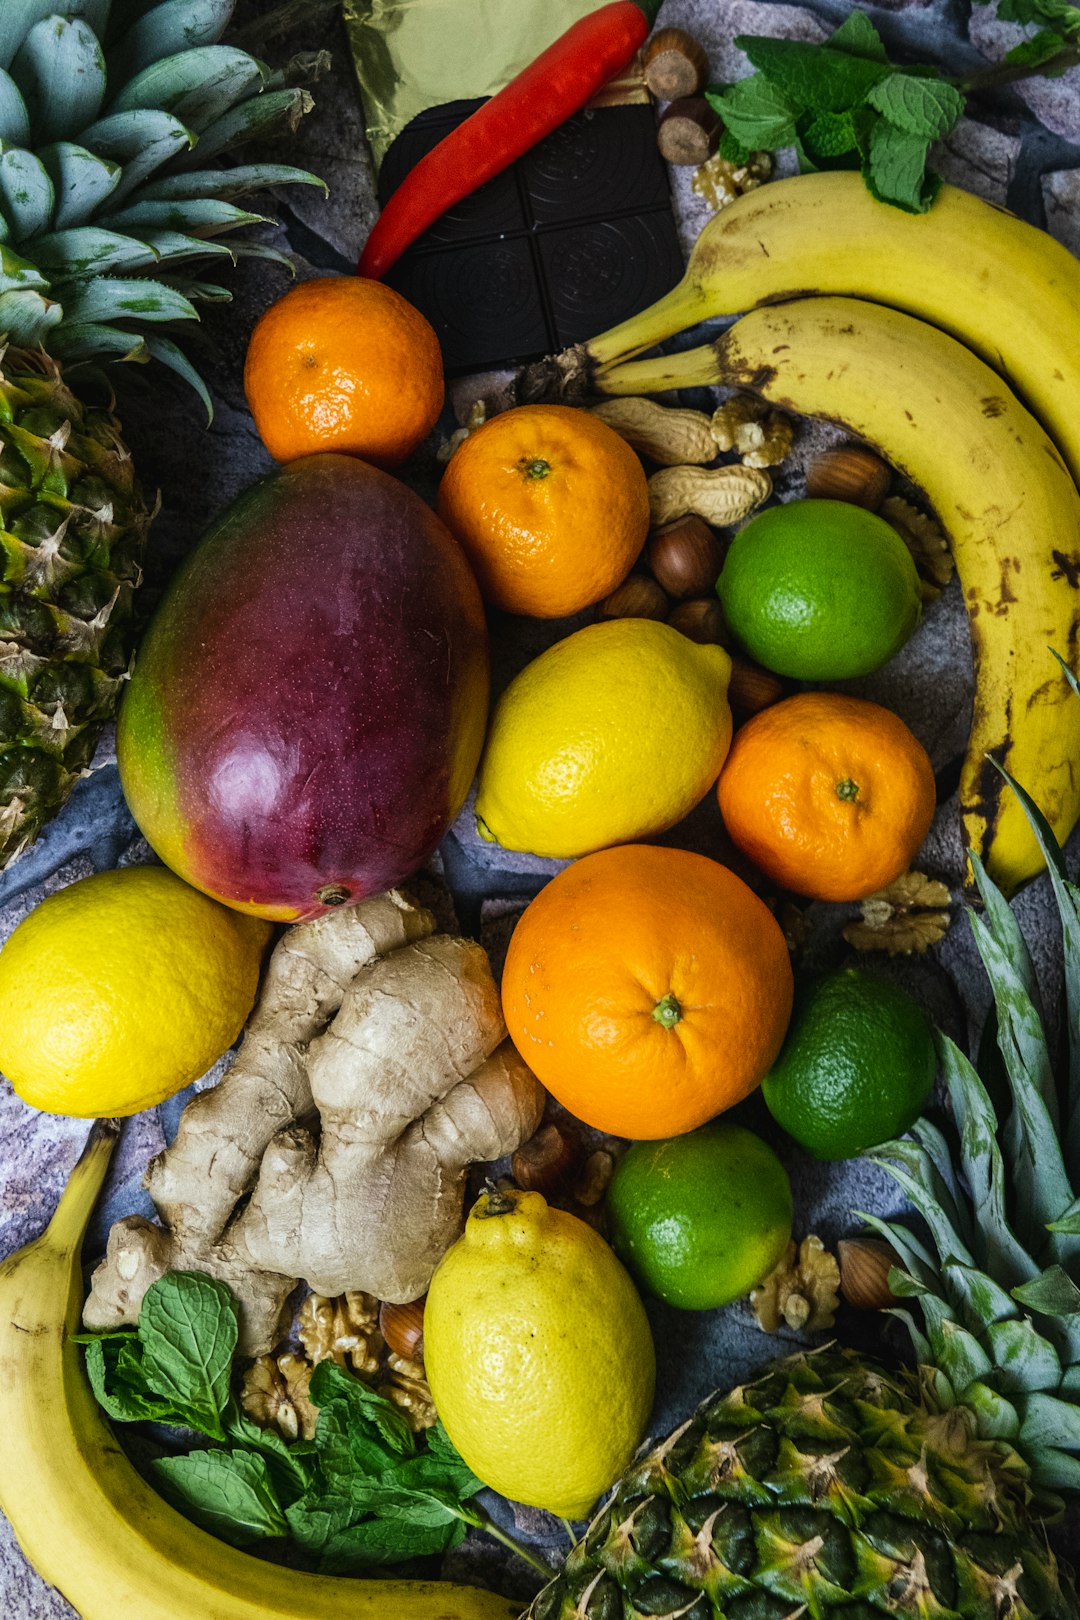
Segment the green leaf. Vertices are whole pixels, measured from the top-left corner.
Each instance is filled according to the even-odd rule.
[[[939,140],[952,130],[963,113],[966,104],[964,96],[947,81],[895,72],[882,79],[871,88],[867,97],[869,103],[895,126],[911,134]]]
[[[977,1382],[964,1391],[964,1405],[975,1414],[979,1436],[984,1439],[1016,1440],[1020,1430],[1020,1419],[1014,1404],[1005,1397],[984,1384]]]
[[[875,26],[865,13],[856,9],[851,12],[825,43],[832,49],[867,58],[880,63],[887,63],[885,47]]]
[[[825,159],[841,156],[857,150],[858,142],[854,120],[850,112],[841,113],[825,112],[815,114],[800,131],[803,144],[816,158]]]
[[[302,116],[312,108],[313,100],[306,92],[295,87],[251,96],[225,112],[205,127],[196,152],[180,160],[179,167],[189,167],[196,162],[202,163],[222,152],[235,150],[239,145],[254,139],[267,140],[294,132]]]
[[[155,62],[137,74],[124,85],[109,110],[114,113],[140,108],[159,108],[172,114],[191,130],[201,134],[236,104],[252,94],[265,78],[266,68],[246,53],[230,46],[211,45],[177,53]]]
[[[1065,47],[1061,33],[1047,29],[1040,29],[1034,36],[1022,41],[1007,52],[1002,60],[1006,63],[1015,66],[1038,67],[1059,55]]]
[[[109,73],[112,83],[122,83],[147,66],[178,52],[216,43],[225,31],[235,6],[235,0],[166,0],[154,5],[138,19],[109,54]]]
[[[1046,1446],[1057,1450],[1080,1451],[1080,1404],[1073,1404],[1043,1393],[1036,1393],[1029,1396],[1024,1405],[1022,1422],[1019,1437],[1021,1448]]]
[[[879,200],[892,203],[910,213],[926,213],[940,184],[935,177],[927,175],[926,168],[930,139],[900,129],[884,118],[878,118],[871,131],[868,162],[864,167],[864,175],[872,192]]]
[[[772,150],[792,144],[795,138],[795,121],[798,111],[762,74],[758,73],[740,81],[723,93],[710,92],[708,99],[734,138],[749,150]]]
[[[143,245],[153,250],[157,264],[161,267],[179,263],[187,263],[193,259],[223,258],[233,263],[237,260],[236,251],[223,242],[208,240],[178,232],[166,231],[146,232]]]
[[[153,1387],[189,1409],[216,1421],[217,1438],[225,1438],[220,1419],[229,1397],[229,1379],[237,1338],[237,1309],[228,1286],[199,1273],[167,1273],[147,1290],[140,1311],[138,1327],[147,1378]]]
[[[286,1537],[289,1526],[275,1492],[265,1458],[255,1453],[237,1449],[195,1451],[185,1456],[156,1459],[152,1465],[166,1493],[194,1521],[229,1543],[243,1548],[264,1540]]]
[[[52,181],[56,198],[51,223],[54,231],[84,224],[116,188],[121,177],[120,165],[98,157],[79,145],[68,142],[59,142],[41,149],[38,154]]]
[[[141,1346],[133,1335],[104,1335],[87,1344],[86,1369],[95,1397],[111,1419],[122,1422],[152,1421],[174,1426],[204,1430],[196,1412],[154,1390],[146,1374]]]
[[[800,41],[752,36],[737,36],[734,44],[745,52],[752,64],[796,111],[845,111],[861,103],[875,84],[892,72],[886,63],[825,45]]]
[[[65,303],[65,315],[72,323],[101,322],[109,323],[132,318],[139,322],[163,322],[198,319],[197,313],[192,304],[173,288],[151,278],[115,278],[103,277],[87,283],[81,283]]]
[[[297,1542],[318,1558],[321,1572],[341,1574],[443,1551],[461,1540],[465,1526],[452,1518],[437,1526],[416,1525],[405,1519],[374,1519],[351,1498],[316,1494],[289,1507],[286,1515],[290,1531]]]
[[[998,0],[997,14],[1000,19],[1026,25],[1047,23],[1061,30],[1074,31],[1080,27],[1080,10],[1065,0]]]
[[[309,1386],[310,1400],[321,1409],[338,1402],[344,1403],[350,1422],[362,1433],[374,1434],[392,1454],[401,1457],[412,1456],[416,1450],[415,1438],[402,1411],[387,1399],[339,1367],[331,1360],[324,1360],[315,1367]],[[317,1427],[316,1438],[318,1444],[320,1434]]]
[[[241,1411],[235,1401],[230,1401],[224,1420],[224,1428],[229,1439],[246,1450],[259,1453],[265,1460],[279,1501],[286,1507],[304,1495],[311,1489],[316,1473],[315,1447],[312,1441],[288,1441],[274,1428],[262,1428]]]
[[[100,157],[120,163],[123,171],[114,189],[113,206],[136,191],[148,177],[181,153],[194,146],[196,137],[179,119],[158,109],[141,108],[111,115],[94,123],[79,136],[81,144]]]
[[[464,1461],[450,1439],[442,1423],[439,1419],[434,1426],[427,1431],[427,1455],[438,1461],[445,1472],[446,1478],[451,1481],[458,1497],[465,1499],[477,1493],[484,1486]]]
[[[11,342],[22,345],[31,346],[50,340],[49,335],[60,323],[63,317],[63,308],[58,301],[49,299],[30,287],[0,291],[0,333],[5,333]]]
[[[1033,1325],[1024,1318],[990,1324],[986,1335],[993,1361],[999,1370],[1000,1386],[1005,1391],[1031,1391],[1057,1388],[1063,1372],[1060,1359],[1051,1343],[1036,1331]]]
[[[155,199],[159,200],[213,198],[233,200],[270,187],[291,184],[313,185],[326,190],[325,182],[306,171],[287,165],[265,163],[235,166],[228,169],[179,171],[150,182],[141,189],[140,199]]]
[[[747,163],[751,155],[750,150],[741,143],[730,130],[724,129],[718,145],[718,154],[724,161],[737,165],[743,165]],[[706,99],[710,98],[707,92]]]
[[[133,237],[91,226],[85,226],[48,234],[34,240],[34,253],[36,261],[52,274],[55,284],[70,278],[102,273],[117,269],[129,270],[150,267],[158,262],[160,254],[152,245]]]
[[[194,390],[204,405],[208,426],[213,420],[213,406],[210,394],[201,376],[177,345],[170,339],[151,333],[144,336],[145,346],[152,358],[170,369]]]
[[[1055,1265],[1049,1268],[1031,1281],[1012,1290],[1013,1297],[1035,1311],[1052,1316],[1071,1316],[1080,1312],[1080,1289],[1060,1266]]]
[[[104,55],[93,31],[83,19],[51,15],[36,23],[28,32],[11,65],[10,72],[28,111],[35,146],[69,137],[95,118],[105,94],[106,76]]]
[[[993,1364],[973,1334],[953,1322],[943,1320],[935,1347],[937,1363],[945,1373],[957,1394],[961,1396],[971,1384],[993,1372]]]
[[[65,322],[49,340],[49,349],[57,359],[67,362],[90,360],[107,355],[118,360],[143,363],[149,358],[144,338],[128,330],[94,322],[83,323]]]
[[[22,95],[9,73],[0,68],[0,140],[6,145],[25,147],[31,143],[30,121]]]
[[[33,153],[17,148],[9,148],[0,155],[0,209],[9,223],[11,240],[18,244],[48,229],[55,205],[55,193],[52,180],[44,164]]]
[[[248,212],[230,203],[213,199],[138,201],[114,211],[110,209],[99,217],[97,223],[107,228],[144,234],[148,231],[165,229],[192,235],[212,237],[247,225],[266,222],[266,217]]]
[[[51,16],[69,17],[80,15],[99,38],[103,36],[109,15],[110,0],[16,0],[15,4],[7,0],[0,0],[0,68],[8,68],[29,30],[38,22]]]

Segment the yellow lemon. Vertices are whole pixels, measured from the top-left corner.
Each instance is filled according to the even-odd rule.
[[[574,1519],[582,1518],[627,1465],[643,1437],[652,1402],[655,1373],[654,1350],[646,1315],[632,1281],[603,1239],[579,1218],[549,1207],[541,1194],[513,1190],[483,1195],[472,1210],[464,1234],[440,1262],[429,1289],[424,1316],[425,1368],[439,1416],[458,1451],[479,1479],[508,1498]]]
[[[163,867],[145,866],[105,872],[82,879],[48,897],[18,925],[0,952],[0,1068],[26,1103],[47,1112],[85,1117],[127,1115],[157,1104],[205,1072],[236,1039],[253,1004],[270,927],[265,921],[238,913],[197,892]]]
[[[480,768],[476,823],[481,835],[509,849],[556,857],[576,857],[616,844],[644,839],[675,825],[702,799],[718,776],[730,746],[732,725],[727,693],[731,665],[727,653],[718,646],[696,644],[667,625],[644,619],[623,619],[588,626],[546,650],[514,679],[496,706]]]

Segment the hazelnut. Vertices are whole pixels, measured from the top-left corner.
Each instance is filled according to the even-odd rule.
[[[721,121],[709,103],[701,96],[689,96],[672,101],[661,116],[657,131],[657,143],[662,156],[670,163],[681,166],[699,166],[707,161],[717,148],[722,130]]]
[[[575,1198],[583,1206],[592,1207],[598,1204],[604,1196],[611,1181],[615,1167],[615,1159],[613,1154],[605,1149],[600,1149],[593,1152],[586,1160],[575,1187]]]
[[[726,638],[726,631],[723,614],[719,601],[715,597],[694,599],[681,602],[672,610],[667,619],[669,625],[693,641],[703,644],[723,644]]]
[[[409,1361],[423,1362],[423,1339],[425,1296],[413,1301],[401,1304],[381,1303],[379,1311],[379,1329],[388,1348],[391,1352]]]
[[[635,618],[664,619],[669,607],[667,596],[655,581],[642,574],[630,574],[621,585],[598,605],[597,614],[600,619]]]
[[[526,1190],[539,1192],[547,1197],[566,1192],[579,1160],[576,1144],[553,1123],[543,1127],[512,1155],[511,1164],[514,1179],[520,1187]]]
[[[814,461],[807,470],[806,481],[807,493],[811,498],[839,500],[876,512],[887,495],[891,480],[891,470],[882,459],[866,447],[852,444],[825,453]]]
[[[702,596],[714,589],[724,560],[724,546],[706,522],[695,514],[690,513],[654,531],[648,543],[647,559],[654,576],[665,592],[678,600]]]
[[[743,716],[753,715],[779,701],[785,693],[783,683],[776,675],[754,662],[737,655],[732,655],[732,666],[728,692],[728,699],[731,707]]]
[[[654,32],[646,47],[644,58],[644,79],[651,93],[659,100],[666,101],[696,95],[707,82],[709,70],[706,54],[698,40],[681,28],[669,27]]]
[[[896,1297],[889,1286],[888,1278],[891,1267],[903,1268],[903,1262],[891,1245],[880,1239],[860,1238],[840,1241],[837,1249],[840,1266],[840,1290],[847,1303],[856,1309],[866,1311],[883,1309],[896,1303]]]

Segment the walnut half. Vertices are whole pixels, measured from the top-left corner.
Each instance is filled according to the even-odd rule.
[[[243,1375],[240,1398],[243,1411],[261,1428],[274,1428],[288,1441],[313,1438],[318,1412],[308,1396],[312,1367],[306,1360],[288,1352],[277,1356],[265,1355],[256,1359]]]
[[[750,1295],[751,1305],[763,1332],[775,1333],[782,1323],[794,1331],[817,1332],[832,1327],[839,1298],[840,1272],[838,1262],[816,1235],[808,1235],[798,1247],[791,1241],[782,1261]]]

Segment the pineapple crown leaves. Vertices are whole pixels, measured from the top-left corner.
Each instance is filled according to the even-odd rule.
[[[969,921],[994,994],[990,1026],[997,1052],[984,1040],[983,1074],[953,1042],[939,1033],[938,1049],[959,1143],[959,1156],[931,1120],[919,1120],[910,1138],[885,1144],[872,1155],[896,1180],[929,1228],[929,1247],[905,1227],[869,1216],[863,1217],[895,1247],[904,1265],[889,1276],[895,1295],[918,1300],[924,1325],[900,1309],[921,1363],[934,1370],[934,1396],[943,1407],[966,1406],[981,1437],[1016,1450],[1046,1502],[1057,1492],[1080,1493],[1080,1150],[1080,887],[1069,881],[1060,845],[1044,816],[1026,792],[1001,770],[1021,802],[1046,860],[1063,936],[1064,974],[1063,997],[1068,1056],[1059,1075],[1048,1042],[1035,967],[1016,917],[974,853],[970,860],[984,910]],[[1073,691],[1080,697],[1078,680],[1059,658]]]
[[[160,329],[198,319],[197,303],[228,299],[229,292],[205,274],[207,267],[245,255],[288,259],[258,242],[228,245],[219,238],[264,219],[239,205],[242,198],[273,185],[324,183],[300,168],[270,162],[223,166],[221,157],[244,143],[292,129],[312,104],[307,91],[235,46],[220,44],[236,0],[20,0],[0,6],[0,331],[20,345],[42,344],[65,363],[98,359],[156,359],[180,374],[211,407],[203,382],[175,342]]]

